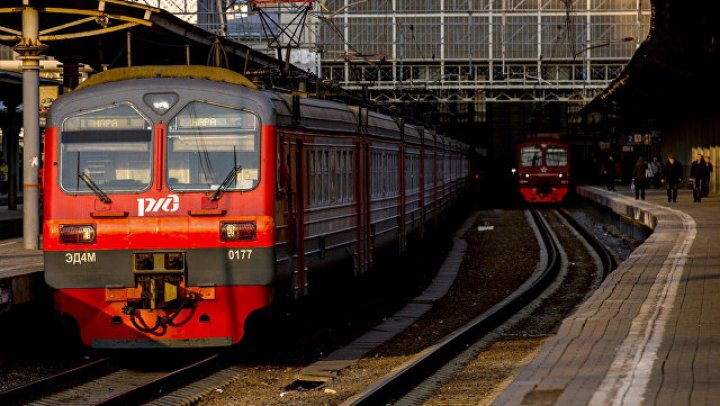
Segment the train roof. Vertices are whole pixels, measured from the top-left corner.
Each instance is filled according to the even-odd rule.
[[[355,133],[359,131],[375,137],[399,140],[403,129],[407,141],[413,143],[423,143],[429,146],[443,146],[447,148],[450,144],[434,131],[406,123],[395,117],[361,107],[348,105],[343,102],[305,97],[268,90],[259,90],[253,82],[241,74],[224,68],[189,65],[171,65],[169,66],[142,66],[112,69],[94,75],[79,85],[73,92],[104,84],[136,79],[170,78],[206,80],[218,83],[228,83],[247,88],[250,93],[257,91],[265,97],[256,98],[257,102],[268,106],[275,111],[276,123],[280,126],[297,127],[342,133]]]
[[[400,139],[401,135],[400,129],[397,121],[392,117],[373,111],[368,111],[367,124],[367,133],[371,135],[396,139]]]
[[[435,146],[436,142],[435,141],[435,132],[429,129],[424,129],[423,131],[424,145],[429,146]]]
[[[409,123],[403,123],[404,134],[406,142],[416,144],[421,144],[421,132],[419,128]]]
[[[187,65],[170,65],[168,66],[144,66],[116,68],[98,73],[92,76],[77,86],[76,90],[100,84],[134,79],[157,78],[176,78],[203,79],[218,82],[224,82],[239,85],[253,89],[258,87],[245,76],[233,71],[227,69],[207,66]]]
[[[299,97],[293,98],[292,95],[284,95],[270,90],[265,92],[271,98],[275,107],[278,120],[278,125],[290,127],[296,125],[305,128],[311,129],[332,130],[346,132],[353,132],[357,131],[358,125],[358,119],[356,113],[346,104],[328,100]],[[299,116],[295,117],[293,110],[293,103],[298,103]]]
[[[533,139],[528,139],[521,141],[516,144],[518,147],[530,145],[538,145],[542,144],[555,145],[569,147],[569,143],[552,138],[531,138]]]

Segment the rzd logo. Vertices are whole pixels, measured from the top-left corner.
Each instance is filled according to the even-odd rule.
[[[155,213],[161,210],[164,212],[176,212],[179,208],[179,196],[172,194],[166,197],[158,199],[150,198],[137,198],[138,208],[138,216],[143,216],[147,213]]]

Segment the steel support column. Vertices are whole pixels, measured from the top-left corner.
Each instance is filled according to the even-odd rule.
[[[23,241],[25,249],[35,250],[39,249],[39,195],[38,172],[40,161],[39,108],[39,57],[46,48],[39,40],[39,14],[37,10],[27,6],[22,12],[22,36],[20,42],[14,48],[22,62],[23,90],[23,130],[24,136],[23,159]]]

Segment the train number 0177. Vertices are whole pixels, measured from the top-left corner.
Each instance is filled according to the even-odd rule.
[[[237,249],[233,250],[229,250],[228,253],[228,258],[231,260],[249,260],[252,254],[253,249]]]

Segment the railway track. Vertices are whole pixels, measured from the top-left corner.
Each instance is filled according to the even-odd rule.
[[[193,375],[192,370],[201,369],[202,365],[181,366],[176,369],[148,371],[146,366],[139,366],[135,369],[122,367],[123,362],[116,357],[106,358],[19,386],[0,393],[0,405],[38,404],[47,405],[64,405],[136,404],[150,402],[154,399],[165,404],[178,404],[175,400],[159,398],[181,387],[178,381],[196,387],[178,391],[170,396],[183,402],[206,394],[209,388],[221,387],[223,383],[243,375],[262,359],[271,363],[281,364],[287,361],[288,355],[292,359],[306,359],[306,352],[316,352],[320,347],[318,342],[328,341],[328,335],[336,334],[341,329],[349,329],[344,321],[340,327],[337,322],[312,322],[307,328],[296,331],[277,330],[282,334],[293,333],[293,342],[303,343],[307,348],[303,347],[293,353],[286,348],[279,350],[277,356],[271,355],[266,344],[259,350],[261,354],[252,356],[231,353],[226,359],[236,364],[228,367],[228,363],[215,361],[217,367],[206,367],[208,374],[195,373],[193,378],[181,379],[180,374]],[[375,320],[377,316],[370,317],[366,315],[381,314],[381,309],[388,305],[382,303],[375,298],[363,296],[359,292],[352,296],[358,299],[359,307],[351,312],[360,315],[352,319],[352,324],[371,323],[364,318]],[[289,324],[308,324],[307,320],[296,315]],[[138,365],[149,365],[151,361],[135,363]],[[392,302],[399,301],[402,296],[396,295]],[[206,375],[210,383],[203,382]],[[366,303],[359,300],[366,297]],[[361,286],[358,291],[366,291]],[[389,295],[379,295],[383,297],[393,297]],[[210,377],[211,373],[218,377]],[[240,359],[233,358],[240,355]]]
[[[123,361],[111,357],[103,358],[80,366],[0,393],[0,405],[33,404],[66,406],[93,405],[121,405],[134,404],[154,398],[167,391],[175,389],[190,381],[195,377],[221,368],[220,353],[215,353],[209,356],[195,357],[190,361],[178,361],[171,367],[164,367],[152,370],[145,367],[139,369],[118,367]]]
[[[90,377],[99,375],[112,369],[112,365],[110,357],[104,357],[50,376],[33,381],[28,382],[22,385],[0,392],[0,404],[5,405],[23,404],[29,400],[56,390],[70,386],[74,383],[86,380]]]
[[[560,267],[559,243],[553,240],[552,233],[548,232],[549,226],[539,213],[534,213],[533,217],[538,224],[538,229],[543,231],[543,245],[549,247],[546,267],[503,302],[451,335],[441,343],[429,349],[422,358],[417,360],[396,377],[390,377],[349,399],[345,404],[387,404],[400,397],[424,377],[428,376],[474,341],[524,307],[527,301],[541,293],[552,280]],[[165,371],[136,371],[124,369],[118,369],[91,380],[70,389],[46,397],[47,388],[68,387],[67,380],[78,382],[81,378],[46,378],[45,388],[29,384],[0,394],[0,404],[18,404],[33,401],[39,404],[135,404],[157,398],[160,393],[165,394],[174,389],[194,381],[201,373],[190,374],[194,377],[182,379],[183,372]],[[238,365],[228,368],[214,360],[216,367],[206,367],[206,371],[222,371],[232,369],[228,376],[244,375],[253,367]],[[611,256],[601,250],[599,255],[606,258],[604,274],[614,267]],[[219,387],[214,383],[207,385],[198,380],[194,386]],[[202,390],[190,395],[178,395],[184,399],[197,397]],[[176,370],[195,370],[195,367],[184,365]],[[590,236],[591,245],[603,246]],[[572,223],[572,215],[562,213]],[[157,401],[172,405],[162,398]],[[175,384],[166,386],[168,380]],[[584,233],[580,227],[579,233]]]
[[[451,334],[445,339],[430,348],[395,372],[385,377],[342,403],[344,405],[365,405],[392,404],[404,396],[467,348],[510,318],[541,295],[556,278],[562,266],[560,250],[561,244],[546,220],[538,210],[530,209],[531,215],[539,232],[541,245],[546,253],[546,265],[542,271],[536,273],[518,289],[500,303]],[[616,263],[610,251],[585,229],[579,225],[569,213],[563,210],[556,211],[581,235],[596,252],[602,265],[603,278],[616,267]],[[415,404],[411,399],[401,403]]]

